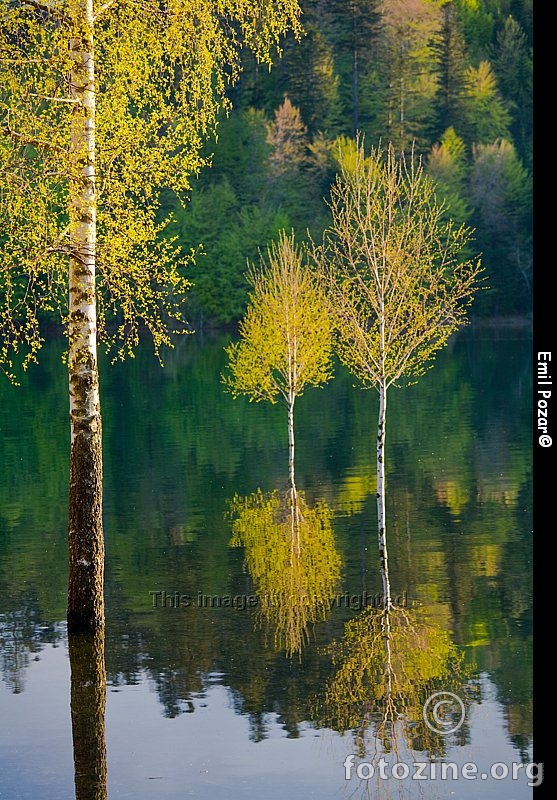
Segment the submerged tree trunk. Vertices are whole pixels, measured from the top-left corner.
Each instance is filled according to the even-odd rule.
[[[385,443],[387,396],[387,387],[384,381],[379,385],[379,407],[377,441],[377,502],[378,524],[378,536],[381,572],[383,585],[383,603],[385,610],[389,610],[392,605],[388,567],[388,558],[386,536],[385,484]]]
[[[106,677],[104,651],[104,630],[97,630],[90,633],[75,633],[69,635],[69,654],[71,673],[71,685],[70,698],[74,764],[75,796],[76,800],[107,800],[107,766],[105,729]]]
[[[68,536],[69,548],[68,630],[96,630],[104,626],[104,541],[102,523],[102,440],[97,357],[97,335],[95,277],[96,239],[95,128],[95,75],[93,45],[93,0],[77,0],[73,6],[73,36],[69,43],[73,64],[71,76],[71,94],[74,102],[71,138],[72,170],[70,184],[70,230],[71,246],[69,272],[69,354],[68,358],[71,438]]]

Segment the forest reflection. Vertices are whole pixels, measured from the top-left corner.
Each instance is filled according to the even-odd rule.
[[[374,404],[342,373],[320,393],[308,393],[299,406],[296,469],[298,507],[307,527],[299,531],[299,547],[290,535],[296,510],[283,487],[286,440],[283,416],[274,409],[226,399],[217,380],[223,366],[223,340],[196,345],[193,338],[177,351],[161,376],[146,355],[113,369],[106,395],[106,506],[108,538],[106,672],[110,693],[142,687],[156,696],[161,716],[170,720],[187,713],[193,729],[215,683],[225,687],[236,714],[245,718],[251,742],[272,737],[278,724],[284,737],[301,737],[309,724],[340,729],[350,722],[368,750],[379,745],[373,739],[384,712],[380,691],[386,653],[375,644],[375,665],[363,679],[373,690],[361,703],[333,700],[343,659],[360,666],[355,640],[351,652],[342,632],[369,645],[381,623],[381,608],[331,603],[331,597],[376,597],[381,588],[375,524],[375,485],[368,444],[374,418]],[[529,341],[462,336],[427,380],[392,397],[393,431],[388,439],[389,564],[394,604],[407,590],[409,623],[390,615],[394,672],[418,674],[414,663],[429,640],[441,648],[442,631],[475,662],[494,692],[503,734],[525,762],[532,755],[532,614],[531,583],[532,477],[528,426],[532,382]],[[49,357],[30,377],[32,391],[17,394],[12,387],[1,386],[0,420],[6,480],[0,488],[0,675],[7,702],[22,705],[53,664],[63,664],[67,641],[64,619],[66,543],[60,522],[65,508],[67,443],[63,425],[45,424],[63,415],[65,385],[51,380],[61,353],[51,347]],[[404,711],[410,701],[393,679],[391,698],[402,718],[395,717],[398,747],[405,741],[397,726],[406,726],[416,748],[428,733]],[[246,596],[256,588],[258,604],[247,609],[199,607],[198,592],[211,597]],[[153,608],[150,590],[185,593],[195,599],[189,608]],[[295,588],[314,599],[321,579],[325,598],[312,609],[278,603]],[[342,572],[342,587],[326,586],[323,569]],[[68,732],[66,689],[55,728]],[[262,596],[275,598],[265,617]],[[310,521],[318,516],[321,523],[310,536]],[[395,735],[384,725],[386,743]],[[458,736],[467,737],[466,721]]]

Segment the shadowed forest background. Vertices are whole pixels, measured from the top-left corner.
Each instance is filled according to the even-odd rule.
[[[282,228],[294,230],[299,241],[310,235],[318,241],[329,220],[326,199],[338,167],[338,146],[362,132],[367,148],[391,141],[397,149],[415,150],[438,183],[439,197],[447,203],[447,216],[476,228],[472,251],[481,253],[488,287],[474,302],[474,317],[528,316],[532,302],[532,0],[388,0],[301,0],[305,35],[300,42],[287,37],[282,56],[270,71],[246,55],[242,76],[232,93],[233,110],[219,122],[217,139],[209,142],[207,152],[213,154],[213,167],[201,173],[184,205],[173,196],[166,196],[162,210],[173,212],[174,222],[170,229],[186,254],[197,249],[196,261],[187,274],[192,283],[189,315],[192,325],[229,325],[243,317],[247,301],[246,265]]]

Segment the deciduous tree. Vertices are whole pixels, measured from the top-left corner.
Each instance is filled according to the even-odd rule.
[[[439,349],[445,345],[449,337],[466,319],[466,313],[478,284],[479,262],[459,258],[471,235],[470,229],[444,221],[444,207],[436,200],[434,184],[425,174],[421,163],[414,158],[397,157],[392,144],[384,151],[374,148],[366,159],[361,139],[347,166],[343,165],[331,192],[332,226],[325,232],[322,246],[315,248],[314,255],[328,287],[330,307],[336,332],[336,346],[340,358],[366,388],[375,388],[379,395],[377,442],[377,497],[379,549],[386,576],[385,467],[385,447],[387,396],[388,389],[400,381],[422,375]]]
[[[268,62],[284,31],[299,28],[297,0],[225,0],[216,4],[201,0],[163,0],[154,4],[139,0],[4,0],[0,9],[0,122],[1,334],[0,363],[12,377],[18,355],[26,366],[35,359],[42,342],[41,313],[59,309],[68,334],[71,436],[69,511],[70,574],[68,600],[68,624],[71,629],[103,626],[102,438],[97,361],[97,336],[120,345],[120,355],[131,351],[138,342],[140,325],[150,330],[156,351],[168,343],[174,322],[181,322],[181,300],[188,283],[158,216],[160,190],[165,187],[180,194],[189,187],[189,177],[206,163],[199,148],[214,125],[219,109],[227,105],[226,90],[239,74],[239,52],[246,43],[260,60]]]
[[[332,354],[331,321],[328,312],[323,289],[304,261],[302,248],[295,243],[294,234],[280,233],[278,241],[269,245],[267,252],[267,264],[262,259],[262,268],[258,271],[251,270],[250,279],[253,287],[246,314],[240,324],[240,340],[228,345],[229,370],[223,377],[224,383],[234,396],[244,394],[254,401],[267,400],[273,403],[279,398],[286,406],[288,415],[289,465],[290,485],[294,488],[294,403],[308,386],[322,386],[331,376]]]

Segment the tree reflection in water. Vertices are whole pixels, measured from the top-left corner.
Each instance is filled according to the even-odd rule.
[[[91,633],[77,633],[69,634],[68,638],[71,673],[71,714],[75,778],[75,800],[107,800],[107,765],[105,731],[106,677],[104,647],[104,630]]]
[[[277,490],[268,493],[256,492],[246,497],[235,496],[230,504],[229,513],[233,520],[231,546],[244,548],[246,567],[254,583],[258,601],[258,615],[261,622],[272,627],[275,649],[285,651],[288,656],[300,653],[309,636],[309,626],[327,618],[331,608],[331,600],[339,586],[341,574],[341,558],[336,548],[333,529],[331,524],[332,512],[326,503],[319,501],[312,507],[308,504],[303,493],[291,485],[282,493]]]

